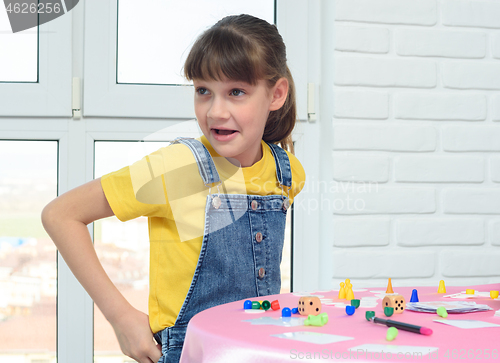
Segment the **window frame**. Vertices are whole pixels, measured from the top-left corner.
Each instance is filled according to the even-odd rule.
[[[20,83],[12,82],[0,82],[0,115],[10,117],[24,116],[29,117],[72,117],[71,101],[72,67],[72,15],[65,14],[38,27],[38,83],[24,82]]]
[[[117,22],[118,4],[117,0],[103,2],[98,0],[90,0],[86,2],[85,13],[85,55],[84,70],[85,78],[83,115],[87,117],[128,117],[177,118],[186,119],[195,118],[192,102],[194,93],[192,85],[152,85],[116,84],[117,43]],[[307,29],[302,20],[307,12],[307,1],[301,0],[277,0],[277,25],[285,41],[291,44],[287,48],[289,65],[296,82],[299,119],[306,120],[307,76]]]
[[[67,14],[40,26],[39,61],[39,83],[0,83],[0,97],[7,102],[0,103],[0,138],[11,140],[49,140],[58,142],[58,195],[93,179],[94,165],[94,142],[105,140],[129,140],[146,139],[166,141],[175,136],[198,136],[187,121],[195,116],[186,110],[192,110],[192,86],[137,85],[110,85],[109,74],[115,79],[114,63],[111,72],[110,63],[116,56],[116,44],[110,34],[116,33],[116,12],[115,1],[87,0]],[[319,14],[319,5],[307,0],[277,0],[277,21],[280,32],[287,43],[289,63],[296,84],[299,121],[293,136],[296,154],[304,165],[311,165],[306,169],[307,179],[317,180],[320,170],[316,152],[318,132],[316,123],[307,122],[307,82],[319,82],[319,76],[311,70],[319,69],[320,59],[311,50],[311,19]],[[72,274],[58,253],[57,332],[57,361],[85,363],[93,360],[93,302]],[[311,232],[318,224],[318,213],[310,213],[294,208],[292,224],[292,260],[291,273],[292,291],[302,290],[317,284],[320,267],[306,268],[316,263],[319,240],[317,231]],[[83,119],[72,119],[72,76],[82,78]],[[173,90],[180,94],[180,101],[170,97]],[[295,200],[306,198],[307,193],[303,191]],[[102,69],[95,72],[95,63],[101,63]],[[293,244],[294,239],[308,242],[298,245]],[[88,228],[93,237],[93,223]],[[104,59],[96,56],[104,53]],[[171,100],[169,106],[164,100]]]

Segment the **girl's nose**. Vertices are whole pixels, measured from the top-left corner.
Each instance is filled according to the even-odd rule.
[[[229,118],[229,112],[227,108],[227,106],[224,100],[220,97],[214,97],[207,114],[208,117],[212,119],[225,119]]]

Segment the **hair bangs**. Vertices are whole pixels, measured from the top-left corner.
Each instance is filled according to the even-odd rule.
[[[184,72],[187,79],[191,80],[195,79],[220,81],[225,80],[242,81],[254,85],[259,79],[263,79],[264,75],[262,70],[260,53],[259,48],[248,39],[241,35],[231,29],[225,28],[217,28],[210,32],[206,33],[197,40],[187,58],[185,64]]]

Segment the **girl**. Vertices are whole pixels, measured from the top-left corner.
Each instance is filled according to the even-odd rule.
[[[185,76],[195,84],[195,113],[204,136],[198,139],[180,139],[130,166],[106,175],[62,195],[47,205],[42,214],[43,224],[70,268],[113,327],[123,352],[139,362],[175,362],[179,360],[188,322],[194,314],[216,305],[257,296],[280,293],[280,266],[287,209],[304,184],[305,176],[301,163],[291,154],[275,144],[279,143],[286,149],[292,150],[291,135],[296,116],[293,80],[286,63],[285,45],[275,26],[249,15],[225,17],[197,39],[185,63]],[[98,219],[114,215],[123,221],[142,216],[148,216],[151,247],[149,317],[131,306],[108,278],[96,256],[86,225]]]

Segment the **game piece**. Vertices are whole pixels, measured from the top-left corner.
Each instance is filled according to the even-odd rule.
[[[387,290],[386,288],[386,293],[394,293],[392,286],[391,278],[389,278],[388,281]]]
[[[351,306],[353,306],[357,309],[360,305],[360,300],[358,299],[352,299],[351,302]]]
[[[446,293],[446,290],[444,280],[440,280],[440,281],[438,289],[438,293]]]
[[[346,299],[350,301],[351,300],[355,299],[355,297],[352,289],[352,285],[350,284],[349,284],[350,286],[347,291],[346,294]]]
[[[371,321],[371,319],[375,317],[375,311],[367,311],[366,310],[365,315],[366,320]]]
[[[394,309],[394,313],[398,314],[399,313],[403,313],[404,310],[406,306],[405,298],[401,295],[388,295],[386,296],[385,296],[382,302],[382,307],[393,307]]]
[[[385,316],[389,317],[393,315],[394,311],[394,308],[389,306],[385,306],[387,307],[384,307],[384,312]]]
[[[417,290],[413,288],[411,297],[410,302],[419,302]]]
[[[244,309],[252,309],[252,302],[250,300],[246,300],[244,303]]]
[[[328,317],[327,313],[322,313],[316,316],[314,315],[308,315],[307,319],[304,321],[304,325],[310,326],[309,325],[317,326],[321,326],[325,325],[328,321]]]
[[[342,282],[340,284],[340,288],[338,296],[339,299],[345,299],[346,297],[345,286],[344,288],[345,284],[346,283]]]
[[[304,296],[306,297],[301,297],[299,300],[298,306],[298,310],[301,315],[317,315],[321,313],[321,303],[319,298],[315,296]]]
[[[274,310],[279,310],[280,308],[279,301],[277,300],[273,300],[275,301],[271,302],[271,309]]]
[[[499,291],[493,290],[490,291],[490,296],[493,300],[494,299],[498,298],[499,295]]]
[[[356,307],[352,306],[347,305],[345,311],[346,309],[346,314],[351,316],[352,315],[355,313],[355,308]]]
[[[475,292],[475,290],[473,289],[466,289],[466,294],[471,295],[473,295]]]
[[[393,327],[389,327],[387,331],[386,338],[387,341],[391,341],[395,339],[397,337],[398,333],[398,332],[397,328]]]
[[[252,304],[252,309],[260,309],[261,307],[261,306],[260,302],[256,301],[253,301]]]
[[[292,314],[299,314],[298,309],[299,308],[292,308]]]
[[[438,315],[444,318],[445,318],[449,315],[448,314],[445,307],[442,306],[438,308],[437,309],[436,311]]]
[[[282,309],[282,317],[291,317],[291,310],[287,307],[286,307]]]
[[[265,300],[261,303],[261,305],[262,309],[267,310],[265,311],[269,310],[270,306],[271,308],[271,303],[269,301]]]

